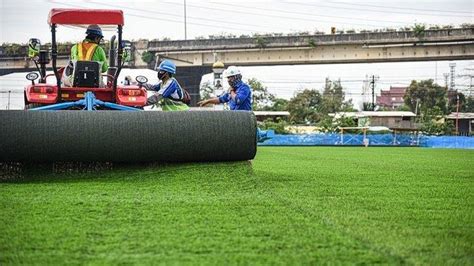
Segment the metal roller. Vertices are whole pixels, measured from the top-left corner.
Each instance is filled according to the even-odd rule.
[[[181,162],[250,160],[255,157],[257,145],[256,117],[250,112],[210,111],[162,112],[80,111],[0,111],[0,162],[138,162]]]

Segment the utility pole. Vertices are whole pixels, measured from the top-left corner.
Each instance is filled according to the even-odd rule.
[[[450,70],[450,90],[455,90],[455,71],[456,63],[451,63],[449,64]]]
[[[458,126],[459,110],[459,95],[456,91],[457,99],[456,114],[456,135],[458,135]]]
[[[378,76],[372,75],[370,83],[371,84],[372,94],[372,98],[371,107],[372,111],[375,111],[375,81],[378,80]]]
[[[186,0],[184,0],[184,30],[185,40],[187,40],[187,22],[186,7]]]
[[[415,112],[415,116],[418,117],[418,108],[420,99],[418,97],[416,100]]]
[[[447,101],[446,99],[446,110],[448,110],[449,106],[449,94],[448,83],[449,73],[443,73],[443,74],[445,81],[446,97]]]

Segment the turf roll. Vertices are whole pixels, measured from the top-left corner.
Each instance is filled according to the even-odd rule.
[[[256,153],[256,120],[253,112],[208,111],[159,112],[155,111],[130,112],[118,111],[0,111],[0,161],[27,162],[162,162],[237,161],[253,159]]]

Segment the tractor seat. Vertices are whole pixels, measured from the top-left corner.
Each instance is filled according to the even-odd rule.
[[[101,66],[99,62],[93,61],[77,61],[74,68],[73,87],[81,87],[98,88],[100,85],[100,81],[101,77],[100,70]]]

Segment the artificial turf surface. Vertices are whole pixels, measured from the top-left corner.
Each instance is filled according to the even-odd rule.
[[[0,183],[0,264],[200,264],[433,264],[442,265],[449,264],[474,265],[474,151],[412,148],[310,147],[260,147],[255,160],[249,162],[118,167],[97,173],[67,174],[55,174],[40,172],[26,173],[26,180]]]

